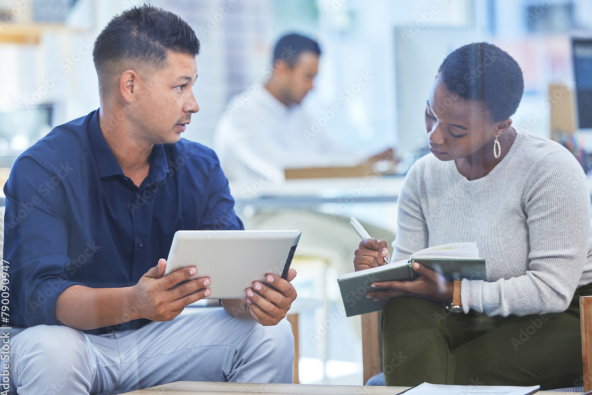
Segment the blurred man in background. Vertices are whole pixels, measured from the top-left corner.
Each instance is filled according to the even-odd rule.
[[[279,40],[274,49],[272,74],[266,83],[252,91],[244,92],[232,99],[219,122],[214,139],[215,149],[219,156],[225,173],[230,180],[243,182],[250,180],[268,179],[278,182],[284,181],[284,169],[289,168],[343,166],[357,165],[365,161],[395,160],[394,152],[390,148],[369,158],[331,138],[308,113],[301,105],[305,97],[314,88],[314,80],[318,72],[321,51],[317,42],[309,38],[296,34],[289,34]]]

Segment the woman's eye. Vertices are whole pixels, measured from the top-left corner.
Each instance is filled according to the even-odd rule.
[[[436,120],[435,116],[431,115],[430,113],[426,112],[426,116],[431,119],[434,120]]]
[[[461,135],[457,135],[453,133],[449,130],[450,135],[455,138],[459,138],[463,136]]]

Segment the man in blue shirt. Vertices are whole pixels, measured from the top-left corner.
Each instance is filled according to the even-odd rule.
[[[11,337],[10,374],[12,389],[22,394],[60,393],[81,394],[131,390],[176,381],[292,382],[293,341],[288,323],[283,319],[297,294],[290,282],[296,274],[292,268],[287,280],[269,274],[265,280],[273,283],[274,289],[256,281],[241,300],[225,300],[222,309],[204,309],[179,316],[184,307],[209,295],[210,279],[204,278],[179,284],[195,274],[195,266],[163,276],[166,260],[175,231],[197,229],[244,229],[234,210],[234,202],[215,153],[202,145],[179,138],[199,108],[191,88],[197,77],[196,57],[200,46],[194,32],[180,17],[149,5],[127,11],[112,20],[97,39],[93,55],[99,78],[101,109],[57,128],[27,151],[16,162],[6,186],[5,248],[10,284],[10,324],[26,329]]]

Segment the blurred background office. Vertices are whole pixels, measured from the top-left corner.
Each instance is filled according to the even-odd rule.
[[[311,114],[314,124],[343,144],[358,151],[362,158],[395,146],[401,161],[397,166],[294,171],[279,185],[265,178],[231,185],[239,214],[250,227],[280,226],[284,214],[299,212],[302,220],[344,244],[308,241],[300,256],[299,295],[311,302],[300,313],[300,383],[360,384],[362,380],[361,338],[358,318],[345,318],[335,278],[340,270],[327,261],[346,261],[357,245],[356,234],[344,235],[339,218],[355,216],[370,226],[370,234],[392,234],[396,231],[396,199],[405,173],[416,159],[427,153],[424,122],[425,101],[439,65],[450,51],[472,41],[489,41],[503,48],[519,62],[525,76],[525,95],[513,120],[518,132],[536,133],[559,141],[574,153],[586,171],[591,167],[592,135],[592,1],[583,0],[152,0],[0,0],[0,179],[5,179],[16,157],[55,126],[84,115],[99,107],[98,84],[92,60],[92,49],[95,38],[110,19],[123,10],[145,2],[175,12],[192,25],[203,45],[198,59],[199,77],[193,89],[202,110],[192,118],[184,137],[211,146],[218,121],[232,96],[248,102],[251,92],[270,77],[273,45],[283,34],[297,32],[317,39],[323,51],[315,87],[301,104]]]

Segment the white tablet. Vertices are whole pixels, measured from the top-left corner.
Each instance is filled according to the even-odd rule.
[[[218,299],[238,299],[245,298],[245,290],[253,285],[254,280],[264,282],[266,274],[272,274],[286,278],[293,257],[300,238],[301,232],[296,230],[256,231],[231,230],[227,231],[207,231],[177,231],[174,236],[165,271],[165,275],[182,268],[193,266],[197,267],[197,272],[191,279],[209,277],[211,281],[209,298]]]

